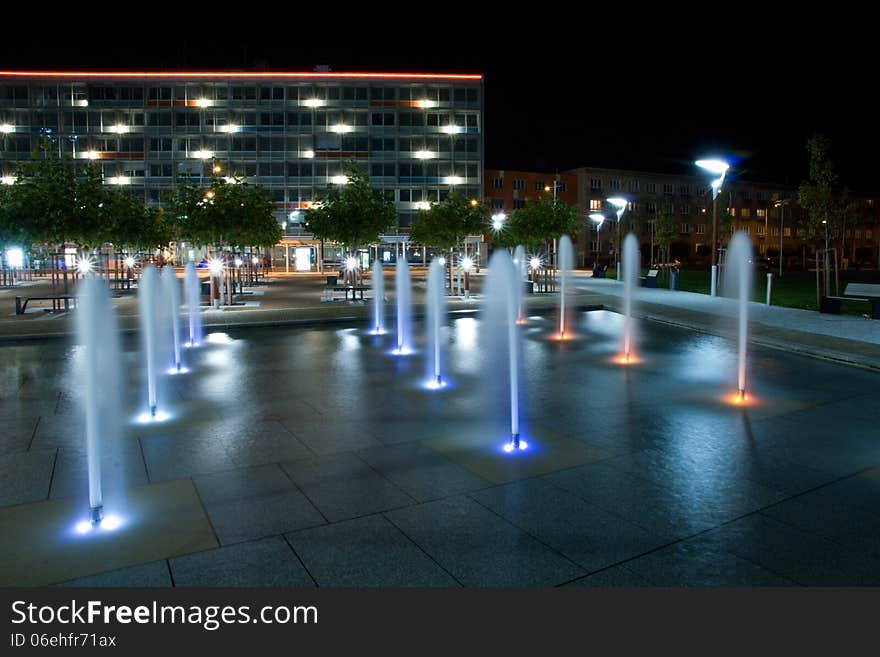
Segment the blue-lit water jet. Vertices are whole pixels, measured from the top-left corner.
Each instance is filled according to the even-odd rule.
[[[384,323],[384,278],[382,262],[377,258],[374,263],[372,269],[372,278],[371,283],[373,299],[373,317],[371,334],[380,335],[385,334]]]
[[[437,388],[442,387],[444,382],[441,371],[441,327],[445,322],[445,310],[444,305],[445,299],[444,266],[436,259],[431,262],[429,268],[427,290],[427,338],[425,350],[426,354],[427,380]]]
[[[559,241],[558,250],[558,269],[560,294],[559,315],[559,326],[558,339],[563,340],[567,339],[566,327],[566,297],[568,290],[568,281],[573,262],[573,247],[570,239],[568,235],[563,235]]]
[[[393,353],[397,355],[405,355],[411,353],[411,281],[408,263],[404,254],[397,260],[395,282],[396,286],[397,328],[396,348]]]
[[[161,277],[164,296],[164,303],[168,304],[168,313],[170,321],[170,336],[172,348],[173,360],[169,372],[182,373],[184,369],[181,354],[180,297],[180,285],[177,279],[174,267],[169,264],[163,268]]]
[[[752,250],[750,238],[746,233],[740,231],[734,234],[730,241],[724,265],[724,295],[737,298],[738,340],[737,379],[739,400],[745,401],[746,397],[746,358],[748,334],[748,303],[751,292],[752,282],[752,273],[751,268]]]
[[[633,308],[633,301],[637,283],[638,285],[640,264],[638,241],[634,234],[630,233],[624,239],[622,254],[622,269],[624,289],[623,299],[624,303],[624,337],[623,354],[624,362],[630,362],[633,348],[633,324],[632,320]]]
[[[197,346],[201,343],[202,337],[202,326],[200,310],[201,304],[201,298],[200,283],[195,265],[191,262],[185,266],[184,275],[184,287],[187,310],[188,326],[188,346],[192,347]]]

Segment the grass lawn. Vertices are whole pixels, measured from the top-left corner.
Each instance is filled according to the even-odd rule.
[[[816,295],[816,271],[784,271],[781,279],[778,274],[778,270],[773,270],[772,305],[776,305],[813,310],[818,310]],[[705,269],[680,269],[678,289],[695,293],[710,294],[709,270]],[[880,283],[880,271],[872,270],[845,270],[840,273],[840,293],[842,294],[848,282]],[[756,270],[752,300],[763,303],[766,299],[767,270]],[[870,305],[863,302],[843,302],[842,311],[847,314],[862,315],[871,311]],[[659,287],[668,287],[669,281],[668,277],[659,281]],[[608,278],[615,278],[615,270],[608,269]]]

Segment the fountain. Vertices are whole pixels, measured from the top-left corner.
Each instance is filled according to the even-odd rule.
[[[510,452],[526,449],[527,445],[520,437],[519,380],[520,338],[517,326],[516,287],[523,285],[518,279],[517,272],[508,253],[503,250],[498,250],[491,256],[486,284],[485,331],[493,356],[488,370],[493,374],[493,385],[497,381],[494,377],[506,359],[509,385],[510,441],[504,446],[505,451]]]
[[[199,345],[202,339],[202,327],[200,310],[201,302],[201,298],[200,283],[195,265],[191,262],[185,266],[184,277],[185,299],[187,307],[189,340],[187,346],[193,347]]]
[[[726,296],[731,296],[737,298],[738,306],[738,395],[737,400],[743,403],[746,399],[746,357],[748,318],[748,303],[751,292],[752,280],[751,260],[752,256],[751,242],[747,234],[743,232],[736,232],[730,241],[725,261],[724,272],[724,291]]]
[[[633,337],[632,315],[633,299],[639,279],[640,267],[640,261],[638,240],[633,233],[629,233],[624,240],[622,252],[622,269],[624,289],[624,343],[623,347],[624,355],[624,363],[629,363],[631,360]]]
[[[411,318],[411,282],[408,264],[405,254],[398,259],[395,278],[396,288],[397,320],[397,346],[393,353],[397,355],[404,355],[411,352],[410,322]]]
[[[170,373],[181,373],[183,370],[181,354],[180,323],[180,286],[177,279],[174,267],[169,264],[162,269],[162,285],[165,301],[169,305],[170,333],[172,344],[173,361],[171,365]]]
[[[373,300],[373,329],[371,332],[375,335],[381,335],[385,333],[384,326],[384,277],[382,263],[377,257],[372,268],[372,281],[371,281]]]
[[[518,245],[515,250],[513,262],[517,276],[516,296],[517,298],[517,323],[521,324],[526,323],[524,305],[524,288],[527,266],[527,259],[525,249],[523,245]]]
[[[440,263],[438,258],[431,262],[429,269],[427,291],[427,328],[426,357],[428,386],[432,388],[439,388],[445,385],[441,373],[441,328],[445,321],[444,297],[445,297],[444,265]]]
[[[566,297],[568,285],[568,280],[573,261],[573,247],[570,239],[568,235],[563,235],[558,244],[558,265],[560,292],[559,321],[559,332],[557,338],[561,340],[565,340],[569,337],[566,333]]]
[[[76,320],[78,341],[84,348],[84,393],[86,448],[90,515],[91,525],[98,525],[104,517],[101,463],[102,442],[117,435],[120,429],[117,415],[119,406],[119,374],[120,352],[116,316],[106,285],[99,278],[87,277],[81,282]]]
[[[143,355],[146,367],[148,408],[150,418],[155,418],[157,413],[158,399],[158,367],[161,362],[159,354],[158,330],[159,326],[158,287],[159,283],[157,270],[154,266],[149,265],[144,268],[139,282],[138,299]]]

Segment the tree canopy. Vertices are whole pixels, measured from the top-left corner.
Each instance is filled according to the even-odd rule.
[[[433,246],[445,249],[451,249],[462,243],[467,236],[484,233],[486,226],[486,207],[482,204],[473,202],[458,192],[452,191],[440,203],[432,203],[429,209],[420,211],[418,218],[413,223],[410,234],[410,240],[415,243]]]
[[[576,232],[578,221],[578,211],[576,207],[554,199],[550,196],[540,196],[533,200],[527,200],[525,206],[512,211],[503,229],[495,233],[493,240],[496,245],[509,247],[521,244],[528,248],[532,248],[548,240]]]
[[[371,188],[368,175],[359,169],[354,162],[347,162],[344,166],[344,174],[348,180],[346,184],[328,186],[327,190],[305,214],[304,224],[317,238],[341,244],[349,248],[354,248],[377,241],[382,233],[392,227],[396,222],[397,214],[394,204],[382,191]]]

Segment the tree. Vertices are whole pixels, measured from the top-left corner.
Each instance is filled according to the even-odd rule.
[[[511,246],[521,244],[528,248],[534,248],[547,241],[575,232],[577,228],[578,214],[576,207],[554,199],[550,196],[540,196],[534,200],[528,199],[524,207],[513,210],[504,229],[496,234],[494,241],[501,246]]]
[[[668,262],[669,248],[678,231],[678,221],[671,209],[666,203],[660,203],[654,219],[654,240],[657,247],[664,253],[663,262]]]
[[[397,213],[394,205],[381,190],[371,188],[368,175],[359,169],[355,163],[350,161],[344,165],[344,174],[348,179],[346,184],[328,186],[327,190],[306,213],[304,223],[307,229],[320,239],[338,243],[353,251],[360,246],[376,242],[381,234],[396,223]]]
[[[456,248],[470,235],[481,234],[486,228],[486,209],[484,205],[473,202],[458,192],[453,191],[440,203],[432,203],[428,210],[421,210],[418,217],[412,224],[410,238],[415,243],[433,246],[446,250]]]

